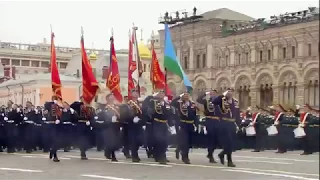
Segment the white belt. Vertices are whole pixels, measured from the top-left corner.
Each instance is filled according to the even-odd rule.
[[[26,123],[31,124],[35,123],[32,121],[23,121]]]
[[[63,124],[73,124],[70,122],[63,122]]]
[[[100,124],[104,123],[104,121],[95,121],[95,122]]]
[[[14,123],[14,120],[8,120],[5,122],[10,123]]]

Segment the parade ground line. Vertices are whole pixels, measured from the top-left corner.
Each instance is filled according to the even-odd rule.
[[[298,176],[283,174],[268,173],[260,172],[248,171],[244,170],[230,169],[224,169],[221,171],[236,172],[245,173],[258,175],[273,176],[288,178],[303,180],[319,180],[317,179],[309,178]]]
[[[93,175],[80,175],[83,177],[96,178],[101,179],[116,180],[134,180],[132,179],[123,178],[115,177],[107,176]]]
[[[27,169],[13,168],[7,168],[3,167],[2,169],[0,166],[0,170],[7,171],[13,171],[24,172],[35,173],[39,173],[44,171],[41,170],[35,170]]]

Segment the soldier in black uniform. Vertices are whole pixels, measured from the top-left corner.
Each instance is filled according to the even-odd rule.
[[[125,157],[128,159],[132,158],[131,157],[130,152],[130,142],[128,122],[126,119],[125,121],[121,122],[122,131],[121,132],[121,138],[123,149],[122,147],[122,152],[123,152]],[[128,100],[129,102],[128,96],[125,96],[124,99],[124,103],[127,104]]]
[[[172,128],[173,124],[171,118],[170,120],[170,115],[171,109],[169,104],[164,101],[165,94],[164,91],[160,91],[154,98],[152,98],[149,105],[151,114],[151,121],[153,134],[153,155],[155,159],[155,161],[159,162],[161,164],[165,164],[167,163],[166,152],[168,144],[168,125]]]
[[[142,110],[140,104],[138,100],[139,95],[137,91],[133,90],[131,100],[127,101],[130,108],[132,117],[129,117],[128,126],[128,133],[129,137],[130,147],[132,158],[132,162],[140,162],[140,159],[138,153],[139,148],[143,143],[143,127],[145,124],[144,120],[142,116]]]
[[[32,108],[32,103],[29,101],[26,102],[26,107],[24,111],[24,115],[23,120],[21,126],[23,126],[22,131],[23,129],[24,144],[24,148],[26,151],[26,153],[31,153],[33,148],[34,148],[35,141],[35,120],[38,118],[37,115],[36,111]]]
[[[157,93],[152,94],[154,95],[147,96],[144,100],[142,104],[142,118],[144,122],[146,122],[144,133],[145,135],[145,141],[146,151],[148,158],[153,158],[153,143],[154,143],[153,139],[153,135],[152,118],[153,111],[150,105],[152,105],[152,102],[151,102],[157,94]]]
[[[69,107],[71,106],[66,102],[64,100],[63,105],[63,109],[61,115],[60,124],[60,128],[62,137],[61,141],[61,145],[64,149],[64,152],[69,152],[70,148],[71,150],[71,145],[73,137],[72,130],[73,126],[73,122],[75,122],[75,110]]]
[[[117,162],[118,161],[116,157],[115,152],[119,147],[120,135],[121,131],[120,129],[121,125],[120,120],[121,116],[119,104],[115,104],[115,99],[113,95],[114,94],[108,94],[106,98],[107,100],[107,104],[106,108],[107,110],[106,115],[106,119],[108,123],[107,125],[106,132],[106,138],[107,138],[105,146],[106,146],[105,151],[105,156],[107,159],[111,159],[112,161]]]
[[[106,104],[99,104],[99,106],[96,110],[96,115],[94,118],[93,122],[94,124],[92,125],[95,138],[96,145],[97,147],[97,151],[99,152],[103,150],[104,150],[104,137],[103,133],[106,127],[105,120],[106,116],[105,118],[106,108]]]
[[[15,106],[11,100],[8,101],[8,106],[5,113],[4,114],[5,128],[7,140],[7,153],[14,153],[15,151],[15,147],[17,146],[18,130],[18,125],[21,121],[20,110],[16,105]]]
[[[221,122],[220,126],[221,130],[220,136],[222,144],[223,149],[221,153],[220,152],[218,156],[220,159],[221,164],[224,164],[224,158],[226,154],[227,156],[228,164],[226,164],[230,167],[235,167],[235,165],[232,160],[232,153],[234,148],[233,147],[235,143],[234,140],[235,135],[237,127],[236,122],[236,118],[241,116],[237,115],[238,101],[233,98],[232,95],[232,91],[228,90],[223,95],[219,96],[213,100],[213,104],[215,104],[217,108],[215,113],[219,113]]]
[[[87,104],[84,104],[84,100],[83,97],[80,97],[80,102],[75,102],[69,106],[77,112],[76,123],[77,135],[78,141],[78,145],[80,149],[80,152],[81,160],[87,160],[86,152],[89,147],[89,140],[91,132],[91,126],[90,128],[91,120],[95,117],[95,113],[94,108]]]
[[[198,103],[203,105],[204,106],[205,124],[204,132],[207,133],[208,140],[207,145],[208,149],[208,153],[207,158],[208,158],[210,163],[216,163],[216,162],[213,157],[214,149],[218,148],[219,142],[219,133],[220,127],[219,129],[220,121],[220,117],[216,115],[215,111],[215,107],[213,103],[213,101],[217,96],[217,91],[213,89],[213,90],[210,91],[198,97],[197,100]],[[210,97],[205,97],[208,96]]]
[[[1,115],[0,116],[0,152],[3,152],[3,149],[6,145],[6,137],[4,125],[5,125],[4,116],[5,118],[5,106],[2,106],[0,110]]]
[[[34,120],[34,150],[37,150],[37,147],[39,147],[39,150],[43,150],[42,135],[41,130],[42,132],[42,127],[43,123],[42,118],[42,108],[41,110],[40,106],[36,107],[36,108],[33,106],[36,116]]]
[[[176,123],[180,124],[179,125],[179,128],[177,132],[178,133],[179,145],[178,144],[180,151],[181,149],[182,161],[186,164],[190,164],[189,155],[189,150],[191,146],[192,148],[192,139],[194,135],[194,134],[197,130],[198,124],[197,109],[195,103],[188,98],[190,98],[190,94],[186,91],[178,97],[172,100],[171,105],[178,109],[178,112],[180,117],[180,121]]]
[[[59,160],[57,155],[57,151],[59,147],[59,137],[58,130],[60,122],[61,114],[61,108],[59,104],[58,106],[58,99],[56,96],[52,96],[52,101],[50,102],[46,102],[44,108],[46,112],[46,118],[42,119],[45,121],[46,125],[46,132],[44,133],[48,134],[48,141],[50,148],[49,158],[53,160],[54,162],[58,162],[61,160]]]

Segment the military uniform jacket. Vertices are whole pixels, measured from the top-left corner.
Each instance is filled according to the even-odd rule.
[[[24,113],[23,122],[21,123],[26,124],[34,124],[38,117],[38,115],[36,111],[32,109],[25,109]]]
[[[205,94],[200,96],[199,96],[197,100],[198,103],[203,105],[204,107],[204,115],[208,117],[209,118],[215,118],[217,117],[215,113],[215,105],[214,107],[213,101],[215,98],[216,97],[211,97],[208,99],[206,99]]]
[[[180,121],[179,123],[180,125],[185,124],[190,124],[198,126],[199,123],[197,113],[197,108],[194,102],[190,101],[182,101],[179,96],[173,100],[171,104],[175,107],[177,108],[177,112],[178,112],[180,117]]]

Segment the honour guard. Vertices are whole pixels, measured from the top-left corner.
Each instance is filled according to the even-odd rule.
[[[0,109],[1,116],[0,117],[0,152],[3,152],[3,147],[6,146],[6,137],[4,125],[5,125],[4,116],[5,118],[5,108],[6,110],[5,106],[2,106]]]
[[[105,123],[106,117],[105,115],[106,111],[106,104],[99,104],[97,109],[96,111],[96,115],[94,118],[92,128],[93,126],[93,131],[95,138],[95,142],[97,147],[97,151],[99,152],[103,150],[104,150],[105,142],[104,144],[105,140],[106,142],[104,134],[106,127],[106,121]]]
[[[215,112],[215,104],[214,106],[213,101],[217,96],[217,91],[214,89],[198,97],[197,101],[198,103],[203,105],[204,106],[205,124],[204,130],[204,134],[207,134],[208,138],[207,146],[208,148],[208,152],[207,159],[208,157],[210,163],[216,163],[216,162],[213,157],[214,149],[218,148],[219,142],[220,118]]]
[[[223,149],[222,152],[220,152],[218,156],[222,165],[224,162],[225,155],[227,156],[228,164],[226,164],[230,167],[235,167],[235,165],[232,160],[232,156],[234,141],[235,134],[236,132],[237,126],[235,123],[236,119],[234,118],[239,117],[241,116],[236,114],[238,106],[238,102],[232,96],[232,91],[229,90],[224,93],[213,100],[213,104],[216,105],[216,106],[219,111],[220,115],[221,125],[220,123],[221,135],[220,137],[221,139]]]
[[[115,99],[113,95],[114,94],[109,94],[106,96],[107,104],[106,108],[107,110],[106,115],[107,123],[108,121],[106,132],[107,142],[106,140],[105,156],[107,159],[111,159],[112,161],[116,162],[118,161],[116,157],[115,152],[119,147],[120,136],[121,130],[120,118],[121,114],[120,113],[120,109],[118,104],[115,104]]]
[[[32,150],[34,146],[35,132],[35,121],[38,117],[37,116],[37,112],[32,107],[32,103],[29,101],[27,101],[26,104],[26,108],[24,111],[24,117],[22,123],[23,128],[24,146],[26,153],[31,153]]]
[[[143,127],[145,131],[145,137],[146,151],[148,158],[152,158],[153,156],[153,142],[154,144],[153,137],[153,132],[152,121],[152,117],[153,111],[154,111],[152,107],[153,103],[153,99],[157,96],[158,93],[154,93],[153,95],[147,96],[144,100],[142,104],[142,118],[145,123],[146,121],[146,125],[144,126]]]
[[[197,112],[197,108],[194,102],[190,100],[190,94],[186,91],[178,97],[173,100],[172,101],[171,105],[178,109],[180,120],[181,121],[177,122],[179,124],[178,135],[179,142],[178,144],[178,148],[180,149],[182,157],[182,161],[186,164],[190,164],[189,155],[189,150],[192,145],[192,138],[197,130],[197,127],[199,123],[198,121]]]
[[[286,148],[286,139],[285,132],[286,130],[284,126],[282,126],[282,124],[284,120],[286,111],[281,104],[278,104],[275,109],[273,109],[273,107],[270,108],[274,110],[275,110],[274,122],[274,126],[275,124],[277,128],[277,137],[278,141],[277,146],[278,151],[275,153],[285,153],[287,151]]]
[[[128,123],[128,134],[130,138],[130,147],[132,159],[132,162],[140,162],[140,159],[138,153],[139,148],[143,143],[143,126],[146,124],[143,120],[142,114],[142,110],[140,104],[138,100],[139,95],[137,91],[133,90],[131,100],[128,101],[128,104],[132,113],[129,114],[131,115],[130,120]]]
[[[71,147],[73,136],[72,132],[73,126],[73,124],[76,120],[75,114],[75,110],[69,107],[71,106],[65,101],[63,103],[63,109],[61,115],[60,123],[61,125],[61,129],[60,127],[62,137],[61,142],[62,140],[61,144],[64,149],[64,152],[70,152],[68,151],[72,148]]]
[[[266,129],[267,127],[266,121],[265,123],[264,121],[264,117],[262,113],[261,114],[261,110],[258,106],[258,111],[253,114],[252,117],[252,123],[255,129],[256,134],[254,135],[256,136],[255,140],[255,144],[253,152],[258,152],[263,151],[265,147],[264,146],[267,139],[268,134]]]
[[[312,154],[314,150],[313,145],[313,137],[314,139],[313,132],[313,125],[316,123],[312,120],[314,119],[314,115],[310,112],[312,112],[312,108],[307,104],[306,104],[303,109],[303,111],[300,115],[300,127],[304,128],[305,134],[305,135],[302,140],[303,146],[303,153],[300,155],[307,155]]]
[[[4,118],[5,126],[4,124],[7,140],[7,153],[13,153],[15,152],[15,148],[17,144],[18,127],[17,129],[18,124],[20,124],[20,109],[15,105],[13,103],[10,99],[8,102],[8,106],[4,114]]]
[[[153,155],[155,159],[155,161],[160,163],[161,164],[165,164],[167,163],[166,152],[168,144],[168,123],[172,131],[174,131],[172,127],[172,125],[170,121],[169,116],[171,109],[170,110],[170,105],[164,101],[165,94],[164,91],[159,91],[161,92],[157,93],[155,97],[151,99],[150,104],[152,115],[151,114],[151,119],[153,134]]]
[[[95,116],[94,109],[89,104],[85,104],[82,96],[80,98],[80,102],[78,101],[70,105],[71,108],[75,110],[76,114],[76,121],[75,119],[78,142],[78,148],[79,146],[80,152],[81,160],[87,160],[86,152],[90,145],[89,140],[91,132],[91,125],[90,127],[91,121]]]
[[[60,107],[61,108],[58,104],[58,99],[56,96],[52,96],[52,101],[50,102],[46,102],[44,107],[46,112],[47,117],[43,119],[47,125],[46,132],[44,132],[48,134],[48,141],[50,148],[50,153],[49,158],[53,160],[54,162],[58,162],[60,161],[57,156],[57,151],[59,147],[58,130],[59,126],[58,128],[59,123],[60,125],[61,111]]]

